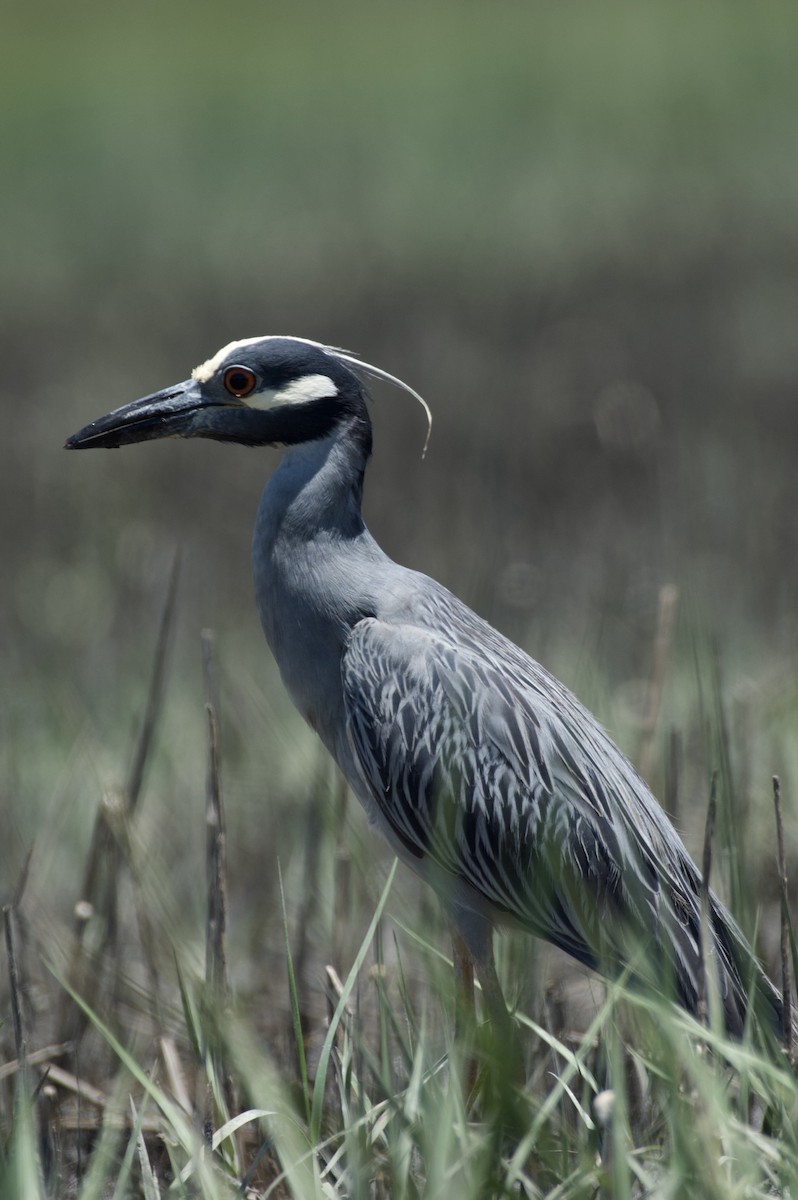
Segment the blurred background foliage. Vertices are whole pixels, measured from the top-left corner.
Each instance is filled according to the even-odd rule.
[[[116,453],[64,454],[66,435],[107,410],[179,379],[231,338],[289,332],[348,347],[407,380],[431,402],[435,425],[425,460],[423,414],[402,394],[374,388],[375,461],[367,482],[367,521],[390,554],[439,578],[573,686],[635,757],[662,586],[676,584],[681,600],[658,732],[682,731],[682,825],[703,812],[713,751],[712,659],[716,649],[735,777],[760,820],[743,846],[762,902],[773,897],[769,778],[777,770],[795,787],[798,377],[798,11],[794,4],[692,3],[301,3],[19,3],[5,6],[0,71],[2,357],[0,454],[3,648],[0,877],[5,897],[35,839],[28,904],[55,929],[74,903],[98,797],[123,780],[173,553],[182,547],[183,570],[173,667],[151,793],[142,801],[141,842],[165,872],[189,927],[198,913],[205,755],[199,629],[210,625],[219,636],[235,936],[251,939],[252,957],[233,956],[239,973],[264,958],[264,913],[277,918],[273,866],[304,838],[309,780],[326,778],[314,741],[289,710],[256,623],[247,550],[260,487],[277,454],[205,443],[154,443]],[[307,885],[288,875],[289,902]],[[662,792],[664,750],[651,774]]]

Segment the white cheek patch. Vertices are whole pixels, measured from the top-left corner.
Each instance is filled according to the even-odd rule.
[[[338,389],[332,379],[322,374],[310,374],[291,381],[279,389],[266,389],[255,393],[243,401],[251,407],[264,409],[279,405],[292,404],[301,404],[332,397],[338,396]]]

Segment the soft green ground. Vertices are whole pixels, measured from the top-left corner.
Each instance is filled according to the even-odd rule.
[[[274,455],[209,444],[157,443],[112,454],[65,455],[63,438],[103,411],[178,379],[230,338],[290,331],[348,347],[407,379],[431,401],[436,425],[422,462],[423,416],[400,395],[379,388],[374,408],[377,449],[367,491],[368,522],[391,554],[440,578],[569,682],[639,762],[661,586],[675,583],[680,599],[654,740],[651,781],[665,795],[667,750],[675,730],[679,822],[698,853],[711,770],[722,771],[718,881],[773,966],[779,937],[769,777],[783,776],[789,854],[795,863],[796,719],[798,260],[798,13],[793,5],[588,3],[223,5],[171,3],[7,5],[0,54],[1,493],[0,890],[6,903],[34,846],[22,907],[31,1048],[60,1039],[63,1018],[40,952],[64,966],[99,799],[126,782],[173,552],[182,547],[182,576],[165,700],[128,853],[158,944],[161,1014],[154,1024],[128,870],[119,870],[121,983],[100,993],[97,1011],[114,1027],[139,1030],[138,1059],[149,1069],[152,1029],[169,1029],[186,1048],[172,949],[189,975],[203,972],[205,903],[203,831],[206,745],[199,630],[217,631],[229,864],[229,965],[249,1036],[295,1080],[276,862],[281,861],[290,933],[306,950],[299,987],[312,1032],[321,1029],[324,964],[347,976],[391,864],[350,806],[341,831],[335,778],[283,695],[257,626],[247,565],[252,515]],[[387,910],[445,948],[434,904],[400,871]],[[432,1044],[447,1024],[424,982],[431,963],[400,930],[397,940],[415,1017],[429,1004]],[[551,964],[526,942],[511,943],[504,965],[536,1017]],[[447,1195],[430,1147],[394,1160],[422,1194]],[[704,1151],[730,1116],[707,1099],[699,1121],[689,1104],[679,1119]],[[80,1069],[105,1086],[113,1068],[93,1041]],[[3,1053],[14,1056],[6,988],[1,979]],[[544,1193],[556,1173],[549,1159],[529,1169]],[[573,1133],[572,1151],[586,1173],[594,1155]],[[637,1130],[656,1148],[668,1139],[656,1122]],[[2,1138],[10,1129],[10,1091],[4,1091]],[[665,1165],[661,1194],[680,1194]],[[382,935],[396,970],[392,923]],[[441,1112],[427,1090],[419,1112]]]

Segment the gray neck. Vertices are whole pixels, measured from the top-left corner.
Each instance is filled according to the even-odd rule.
[[[267,483],[261,500],[255,537],[274,543],[281,539],[292,543],[330,536],[346,539],[358,536],[365,530],[361,510],[363,478],[367,458],[359,444],[344,425],[325,438],[288,448],[277,470]]]
[[[362,481],[368,453],[346,424],[326,438],[287,449],[280,465],[264,489],[257,516],[252,551],[256,595],[264,631],[293,701],[326,741],[341,714],[334,711],[340,702],[340,657],[350,629],[363,616],[373,612],[372,588],[389,561],[366,530],[361,513]]]

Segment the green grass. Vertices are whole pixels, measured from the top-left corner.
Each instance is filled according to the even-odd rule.
[[[91,914],[70,933],[48,911],[48,863],[36,848],[24,891],[12,914],[23,993],[36,997],[36,1014],[22,1007],[33,1066],[1,1083],[0,1196],[174,1196],[415,1197],[788,1196],[798,1184],[797,1078],[777,1046],[731,1042],[660,1000],[594,981],[587,1011],[578,996],[584,972],[556,965],[552,985],[529,985],[545,968],[529,939],[517,933],[500,938],[500,967],[516,1012],[516,1043],[507,1047],[487,1025],[454,1034],[454,997],[440,915],[426,890],[391,864],[335,788],[323,763],[299,756],[289,784],[272,775],[272,833],[282,821],[279,790],[290,787],[297,831],[254,870],[235,843],[253,832],[237,802],[228,835],[228,876],[205,883],[185,847],[202,838],[203,796],[194,796],[191,838],[181,817],[182,863],[164,843],[174,776],[161,746],[170,722],[169,691],[162,707],[154,706],[153,740],[137,735],[159,820],[120,798],[98,814],[105,875],[80,894],[93,900]],[[229,1000],[206,981],[220,975],[207,967],[206,891],[223,887],[228,913],[226,956],[232,982]],[[710,735],[699,749],[688,722],[682,730],[693,770],[731,752],[727,726],[716,717],[726,698],[709,674]],[[718,881],[737,878],[747,851],[732,820],[716,845]],[[202,777],[205,752],[198,741],[182,775]],[[236,756],[222,757],[222,778],[236,800]],[[77,1079],[101,1093],[76,1102]],[[467,1091],[472,1061],[479,1066],[474,1091]],[[162,645],[155,660],[164,668],[169,655]]]
[[[179,1057],[188,1081],[205,1080],[205,1106],[184,1113],[163,1076],[164,1064],[132,1055],[95,1013],[90,1018],[113,1055],[106,1066],[118,1109],[109,1102],[102,1134],[96,1116],[86,1117],[83,1171],[77,1181],[66,1166],[71,1139],[55,1120],[44,1137],[51,1150],[48,1184],[36,1154],[30,1097],[20,1090],[17,1115],[4,1149],[3,1195],[116,1195],[233,1197],[246,1179],[254,1194],[305,1197],[356,1196],[495,1196],[694,1195],[725,1197],[789,1195],[798,1180],[798,1154],[794,1118],[798,1089],[794,1074],[781,1054],[725,1042],[669,1007],[612,989],[575,1049],[523,1017],[524,1075],[521,1083],[510,1082],[495,1069],[502,1057],[485,1031],[480,1031],[482,1072],[474,1095],[464,1098],[465,1056],[480,1049],[432,1033],[432,1009],[447,1001],[430,990],[422,1013],[406,1000],[400,1005],[360,969],[378,923],[375,915],[331,1023],[313,1089],[313,1114],[308,1122],[296,1071],[278,1064],[241,1014],[233,1011],[207,1016],[198,1031],[219,1041],[222,1069],[231,1073],[238,1102],[231,1112],[206,1061],[193,1059],[184,1031]],[[357,1008],[375,1008],[381,1038],[367,1038],[348,1003],[356,984],[362,991]],[[139,1114],[114,1132],[113,1112]]]

